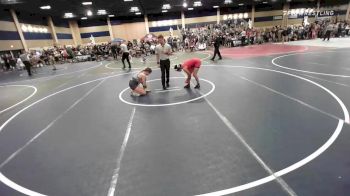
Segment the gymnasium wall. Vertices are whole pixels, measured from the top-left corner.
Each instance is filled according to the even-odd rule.
[[[130,19],[130,17],[123,17],[115,18],[111,19],[111,23],[113,35],[114,38],[121,38],[123,39],[132,41],[134,39],[140,39],[146,35],[146,27],[145,22],[143,16],[135,16],[134,18]]]
[[[91,42],[90,38],[91,38],[92,35],[94,38],[96,43],[110,42],[112,40],[111,39],[108,27],[107,20],[105,19],[96,19],[92,20],[82,20],[78,22],[79,29],[82,42],[82,44],[87,44]]]
[[[71,29],[74,45],[80,45],[82,44],[82,40],[80,36],[80,31],[79,26],[77,22],[78,21],[70,20],[72,21],[68,21],[70,29]]]
[[[56,19],[53,19],[54,26],[56,33],[57,38],[58,40],[58,44],[59,46],[70,45],[74,45],[73,36],[72,37],[72,32],[69,26],[69,22],[66,20],[59,19],[55,18]]]
[[[181,17],[181,13],[179,12],[177,13],[157,14],[149,15],[148,17],[149,25],[149,31],[157,36],[160,35],[169,36],[171,35],[170,30],[171,27],[173,30],[173,35],[178,36],[180,35],[181,26],[182,22]]]
[[[14,23],[10,14],[8,11],[1,10],[0,13],[0,51],[13,50],[23,49],[23,46],[16,28],[15,23]]]
[[[47,17],[42,16],[34,14],[32,14],[24,12],[19,12],[21,13],[17,13],[18,20],[21,28],[24,26],[29,27],[38,28],[42,28],[47,29],[47,32],[39,32],[27,31],[23,31],[24,38],[29,49],[34,48],[47,47],[51,47],[55,44],[54,43],[52,36],[51,30],[48,25],[48,21]]]
[[[190,28],[191,29],[201,27],[203,27],[210,24],[216,24],[217,22],[217,9],[213,9],[209,10],[203,10],[199,11],[195,10],[191,11],[187,11],[183,14],[185,14],[185,22],[186,28]]]
[[[255,27],[259,27],[259,28],[263,27],[267,27],[278,26],[282,25],[283,14],[283,10],[273,10],[271,11],[261,11],[255,12],[254,25]]]
[[[58,41],[58,45],[74,45],[87,44],[91,42],[90,37],[93,36],[96,43],[107,42],[111,41],[110,31],[106,19],[94,19],[74,21],[76,20],[69,21],[64,19],[53,18],[54,27]],[[21,27],[26,26],[36,27],[40,29],[44,28],[48,31],[42,32],[27,31],[23,32],[25,40],[29,48],[49,47],[54,45],[51,29],[48,25],[48,21],[47,17],[23,12],[16,12]],[[147,32],[144,16],[135,16],[131,17],[114,17],[110,19],[112,37],[117,38],[121,38],[126,40],[141,39]],[[165,36],[170,36],[170,28],[172,28],[174,36],[180,36],[182,27],[181,12],[175,13],[165,13],[148,15],[148,20],[149,32],[157,35],[162,34]],[[11,15],[8,10],[0,10],[0,50],[12,50],[23,49],[22,43]],[[262,28],[282,25],[283,13],[283,4],[274,4],[272,5],[256,5],[254,17],[254,26]],[[195,28],[202,27],[209,24],[217,24],[217,9],[201,10],[193,10],[184,12],[185,18],[185,28]],[[336,5],[329,6],[321,5],[320,10],[335,10],[335,15],[329,18],[334,21],[345,20],[348,4],[344,5]],[[252,16],[251,7],[240,6],[232,8],[221,8],[220,13],[220,21],[223,21],[225,15],[241,13],[248,13],[247,22]],[[303,21],[303,16],[289,16],[288,20],[288,24],[301,25]],[[295,4],[291,5],[290,9],[305,8],[315,8],[315,2],[311,2],[307,4]],[[309,22],[315,21],[315,17],[309,15]],[[328,17],[319,17],[323,19]]]

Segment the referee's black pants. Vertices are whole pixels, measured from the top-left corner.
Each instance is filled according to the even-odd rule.
[[[23,65],[24,64],[29,76],[32,76],[31,69],[32,66],[30,62],[28,61],[23,61]]]
[[[170,72],[170,60],[168,59],[166,60],[160,60],[161,77],[162,85],[164,89],[167,86],[164,84],[169,84]]]
[[[129,65],[129,68],[131,68],[131,66],[129,58],[129,53],[128,52],[124,52],[122,56],[123,69],[124,67],[125,69],[125,61],[126,59]]]
[[[327,30],[324,37],[323,41],[325,41],[327,38],[329,42],[330,39],[331,33],[331,31],[329,30]]]
[[[212,58],[212,60],[214,60],[217,54],[219,57],[219,59],[222,59],[221,52],[220,54],[219,47],[215,47],[214,50],[214,54]]]

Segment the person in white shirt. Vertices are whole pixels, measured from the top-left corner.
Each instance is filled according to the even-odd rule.
[[[169,57],[172,53],[172,49],[170,45],[166,43],[164,38],[163,35],[159,35],[158,38],[158,42],[160,43],[156,46],[155,50],[157,61],[157,62],[160,66],[161,72],[161,78],[163,89],[164,90],[166,90],[170,85],[169,86],[170,70],[170,61]],[[166,77],[166,81],[165,79]]]
[[[327,38],[328,40],[326,41],[329,41],[331,36],[332,31],[334,30],[334,26],[330,23],[331,24],[328,24],[326,28],[326,32],[323,40],[324,42]]]
[[[24,50],[23,50],[21,55],[19,57],[23,63],[24,64],[29,76],[32,76],[31,69],[32,66],[30,62],[30,58],[28,53]]]
[[[122,57],[123,69],[127,68],[125,66],[125,60],[127,60],[129,67],[130,70],[131,68],[131,66],[129,58],[129,51],[127,45],[125,43],[124,41],[120,46],[122,54]]]

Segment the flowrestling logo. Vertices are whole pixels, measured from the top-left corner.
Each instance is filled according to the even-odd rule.
[[[287,11],[283,11],[284,15],[293,16],[315,16],[322,17],[329,16],[333,16],[335,15],[335,11],[333,10],[323,10],[318,12],[314,9],[307,8],[301,8],[299,9],[292,9]]]

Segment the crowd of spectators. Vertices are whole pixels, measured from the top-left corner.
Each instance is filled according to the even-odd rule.
[[[242,22],[238,24],[227,21],[225,23],[216,25],[208,25],[203,27],[188,29],[182,29],[179,37],[175,36],[168,36],[167,41],[174,51],[186,51],[190,52],[198,50],[205,50],[213,46],[214,40],[219,37],[223,46],[228,47],[232,47],[267,43],[292,41],[321,38],[327,37],[327,30],[333,37],[342,37],[349,36],[349,24],[345,22],[318,21],[310,24],[294,25],[290,25],[286,27],[278,26],[267,28],[249,28],[250,24]],[[97,61],[109,59],[121,60],[121,54],[120,43],[110,43],[72,47],[54,47],[47,49],[29,51],[30,62],[33,67],[41,67],[47,65],[52,65],[64,63],[69,63],[85,61]],[[130,61],[132,57],[142,57],[143,61],[148,56],[153,55],[157,44],[157,39],[149,40],[136,40],[124,42],[128,48],[130,55]],[[15,54],[4,54],[0,56],[0,65],[3,70],[8,70],[23,69],[24,65],[18,57],[21,54]],[[57,68],[53,67],[54,71]]]
[[[205,27],[189,30],[182,30],[183,43],[185,48],[189,48],[192,50],[205,50],[207,46],[212,46],[214,38],[217,36],[221,37],[222,45],[229,47],[243,46],[247,45],[269,43],[303,40],[322,38],[326,36],[327,30],[331,32],[331,36],[338,37],[342,37],[349,36],[349,30],[350,28],[349,23],[345,22],[317,21],[315,23],[296,25],[290,25],[286,27],[278,26],[267,28],[249,28],[249,25],[242,23],[238,25],[231,23],[227,23],[219,25]]]

